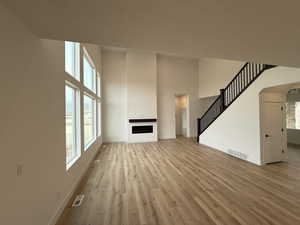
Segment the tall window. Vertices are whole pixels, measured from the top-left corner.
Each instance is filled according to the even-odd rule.
[[[78,106],[77,108],[78,102],[78,97],[76,89],[66,84],[65,89],[65,121],[66,143],[66,160],[67,168],[73,162],[80,156],[79,137],[78,138],[79,133],[78,126],[79,126],[78,121]]]
[[[292,101],[287,103],[287,118],[287,128],[290,129],[300,129],[300,102],[296,102]]]
[[[65,70],[66,74],[65,97],[65,123],[66,145],[66,168],[69,169],[81,155],[80,136],[81,138],[80,121],[80,89],[74,81],[72,77],[80,81],[80,44],[73,42],[65,41]]]
[[[96,71],[91,59],[90,59],[89,55],[85,51],[83,59],[84,77],[83,76],[84,82],[84,86],[91,90],[91,91],[96,92]]]
[[[80,75],[79,69],[80,71],[79,64],[80,64],[79,61],[80,47],[79,43],[65,41],[65,72],[72,76],[78,80],[80,79]]]
[[[90,149],[90,147],[101,133],[100,120],[100,105],[101,101],[100,94],[100,80],[96,77],[100,76],[94,63],[88,52],[84,47],[80,47],[79,43],[70,42],[66,41],[65,44],[65,109],[65,121],[66,143],[66,168],[69,169],[76,161],[84,151]],[[82,70],[80,70],[80,65],[82,65]],[[82,138],[83,144],[80,142]],[[80,49],[82,53],[80,56]]]
[[[95,113],[96,111],[95,104],[96,106],[95,101],[92,97],[85,95],[84,96],[84,141],[85,149],[95,140],[96,136],[96,117]]]

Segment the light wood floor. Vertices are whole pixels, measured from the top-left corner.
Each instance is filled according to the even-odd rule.
[[[235,224],[250,225],[270,224],[281,225],[291,224],[296,225],[300,224],[300,154],[295,150],[291,149],[292,158],[289,163],[280,163],[259,167],[197,144],[191,139],[180,138],[175,140],[161,141],[156,143],[134,144],[107,144],[97,157],[98,162],[94,164],[86,183],[81,190],[86,196],[82,207],[68,209],[58,224],[69,225],[152,225],[202,225],[211,224],[216,225]]]

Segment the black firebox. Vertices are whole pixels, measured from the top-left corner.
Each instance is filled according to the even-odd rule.
[[[132,126],[132,134],[136,134],[147,133],[153,133],[153,125],[145,125],[143,126]]]

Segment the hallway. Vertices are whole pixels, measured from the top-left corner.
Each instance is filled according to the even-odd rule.
[[[260,167],[197,144],[190,139],[180,138],[174,140],[160,141],[156,143],[132,144],[117,143],[104,145],[97,157],[93,167],[88,175],[86,183],[79,192],[85,193],[85,200],[80,208],[68,208],[58,225],[149,225],[159,224],[164,225],[182,224],[186,225],[207,224],[250,224],[300,224],[300,179],[299,175],[300,169],[299,158],[294,157],[287,163],[278,163]],[[291,155],[298,156],[296,152],[291,151]]]

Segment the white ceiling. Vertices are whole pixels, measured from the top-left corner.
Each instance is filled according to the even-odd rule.
[[[0,0],[4,5],[10,9],[35,33],[41,37],[64,40],[74,40],[95,43],[104,46],[112,46],[126,48],[139,49],[182,56],[199,58],[204,57],[212,57],[245,61],[259,61],[265,63],[294,66],[300,67],[300,1],[258,0],[245,1],[239,0],[117,0]]]

